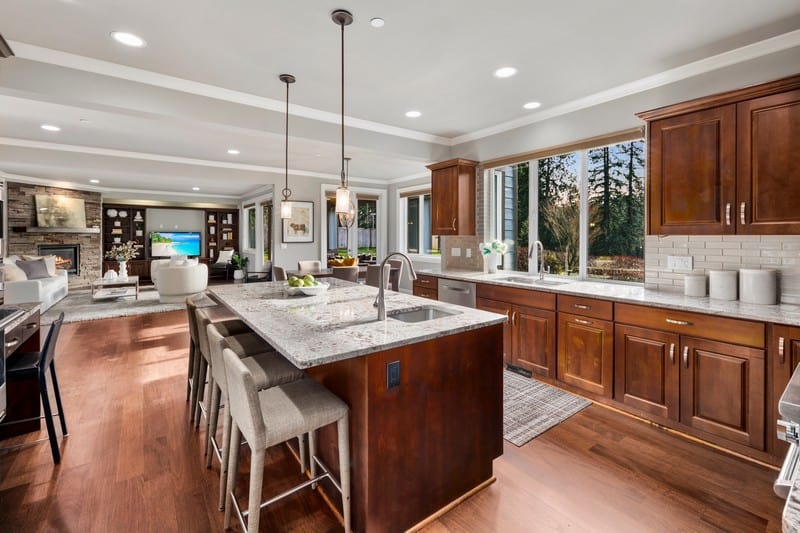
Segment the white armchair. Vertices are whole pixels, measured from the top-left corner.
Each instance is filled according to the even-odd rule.
[[[178,264],[167,259],[153,260],[151,264],[151,278],[159,294],[160,301],[166,303],[183,302],[187,296],[202,292],[207,289],[208,279],[208,267],[204,264],[191,260]]]

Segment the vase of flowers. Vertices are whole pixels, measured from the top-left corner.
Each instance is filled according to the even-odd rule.
[[[485,268],[488,273],[496,273],[497,269],[498,256],[506,253],[508,249],[508,245],[504,242],[496,239],[486,243],[480,243],[479,247],[485,261]]]
[[[128,241],[125,243],[113,244],[110,249],[106,252],[104,258],[115,260],[119,263],[119,277],[123,279],[128,278],[127,265],[128,261],[138,256],[139,254],[136,241]]]

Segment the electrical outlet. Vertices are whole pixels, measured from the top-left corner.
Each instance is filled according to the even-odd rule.
[[[461,248],[451,248],[451,256],[454,257],[460,257],[461,255]]]
[[[471,258],[472,256],[472,250],[471,248],[467,248],[466,251],[466,256],[467,258]]]
[[[395,361],[387,364],[387,389],[399,386],[400,384],[400,361]]]
[[[667,261],[667,267],[673,270],[690,271],[693,269],[693,256],[668,256]]]

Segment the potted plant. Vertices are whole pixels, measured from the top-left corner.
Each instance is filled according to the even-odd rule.
[[[231,261],[235,268],[234,273],[234,279],[242,279],[245,277],[247,268],[249,261],[249,257],[245,256],[240,256],[239,254],[235,254],[231,257]]]

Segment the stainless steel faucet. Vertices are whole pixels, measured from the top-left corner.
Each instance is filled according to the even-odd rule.
[[[391,257],[396,255],[402,257],[407,263],[409,270],[409,278],[412,282],[417,279],[417,276],[410,258],[406,255],[400,252],[392,252],[387,255],[381,263],[379,273],[379,277],[378,294],[373,305],[378,308],[378,321],[385,321],[387,316],[386,314],[385,301],[385,289],[386,277],[384,273],[385,266]]]
[[[529,251],[528,258],[531,259],[532,258],[534,249],[538,249],[539,269],[539,278],[540,280],[544,279],[545,270],[544,263],[544,250],[542,242],[537,239],[534,244]]]

